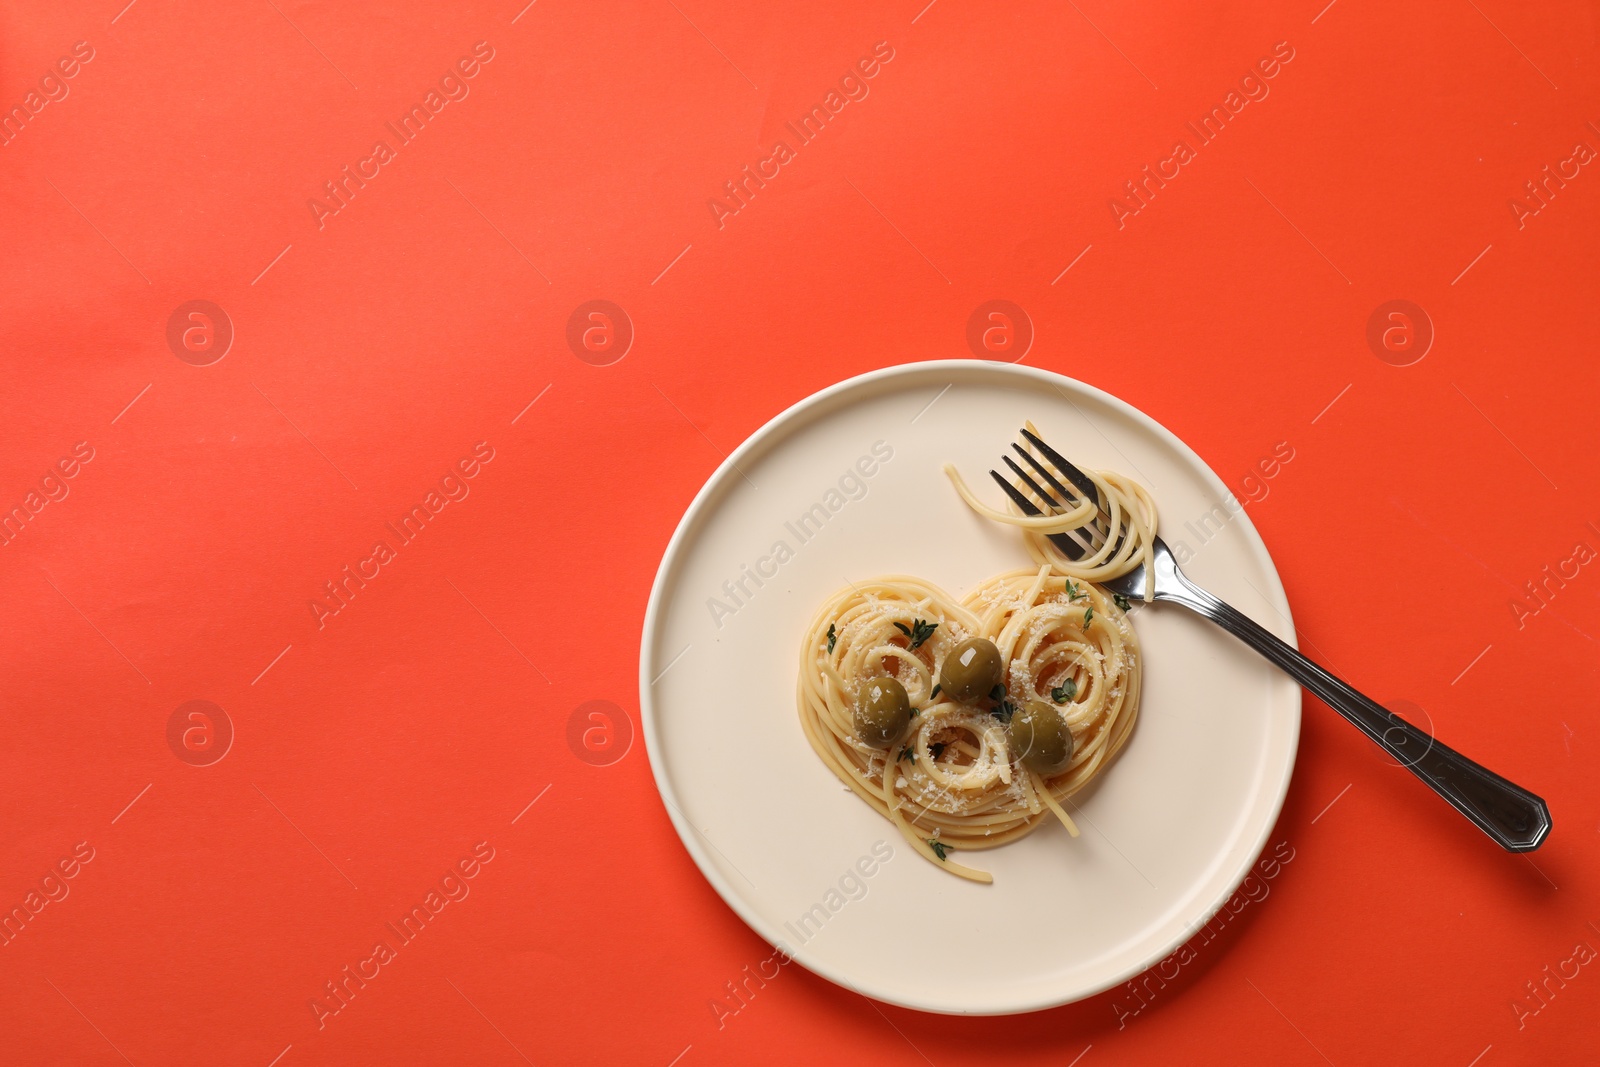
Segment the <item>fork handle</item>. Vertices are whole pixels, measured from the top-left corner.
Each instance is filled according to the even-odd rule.
[[[1158,594],[1156,599],[1177,602],[1219,624],[1297,680],[1303,686],[1347,719],[1509,852],[1527,852],[1540,848],[1552,825],[1546,801],[1434,739],[1431,735],[1377,704],[1236,609],[1179,575],[1180,589]]]

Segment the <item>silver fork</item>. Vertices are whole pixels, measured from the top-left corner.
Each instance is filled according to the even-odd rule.
[[[1377,704],[1234,608],[1185,578],[1166,544],[1157,536],[1153,544],[1154,600],[1177,603],[1217,623],[1280,668],[1348,720],[1509,852],[1528,852],[1539,848],[1551,829],[1551,816],[1544,800],[1435,740],[1431,735]],[[1007,455],[1003,461],[1033,495],[1024,492],[993,469],[989,472],[1023,513],[1034,516],[1068,510],[1089,499],[1099,507],[1099,516],[1087,535],[1074,531],[1049,538],[1069,559],[1079,559],[1103,546],[1109,534],[1109,518],[1095,483],[1026,427],[1021,434],[1046,462],[1018,443],[1012,445],[1038,479]],[[1142,566],[1102,586],[1129,599],[1144,597],[1147,570]]]

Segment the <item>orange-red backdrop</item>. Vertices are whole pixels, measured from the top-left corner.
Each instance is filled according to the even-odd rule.
[[[1600,234],[1594,7],[1482,1],[1152,5],[914,0],[823,9],[676,0],[370,4],[71,0],[0,13],[0,185],[6,206],[0,471],[5,743],[0,749],[0,982],[6,1062],[35,1064],[752,1063],[1550,1063],[1592,1056],[1597,998],[1597,599],[1595,240]],[[1060,370],[1127,398],[1187,439],[1242,496],[1283,573],[1305,648],[1551,801],[1556,830],[1532,859],[1505,855],[1321,705],[1308,700],[1298,769],[1275,836],[1295,857],[1176,977],[1026,1018],[960,1020],[879,1006],[794,968],[735,1002],[725,986],[770,953],[700,878],[663,815],[638,734],[637,646],[654,567],[683,507],[725,453],[784,406],[844,376],[902,361],[969,355],[969,318],[991,299],[1014,304],[981,353]],[[1283,441],[1295,455],[1262,489],[1245,477]],[[411,941],[387,927],[419,905],[430,920]]]

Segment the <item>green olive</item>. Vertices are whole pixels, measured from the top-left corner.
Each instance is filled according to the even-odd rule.
[[[942,662],[940,673],[941,691],[957,701],[970,702],[986,696],[1001,682],[1002,666],[999,650],[993,642],[984,638],[969,638],[956,645]]]
[[[1045,778],[1063,771],[1070,761],[1073,749],[1073,739],[1065,721],[1057,708],[1044,701],[1030,699],[1023,708],[1014,714],[1006,727],[1007,740],[1013,752],[1030,768]]]
[[[864,743],[873,747],[886,748],[903,732],[910,719],[911,709],[906,691],[901,683],[891,676],[883,675],[869,680],[863,688],[855,709],[854,722],[857,735]]]

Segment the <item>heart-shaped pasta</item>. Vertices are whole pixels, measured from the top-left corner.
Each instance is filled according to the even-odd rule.
[[[989,874],[949,860],[948,851],[993,848],[1026,835],[1052,814],[1078,833],[1061,803],[1092,780],[1126,742],[1138,712],[1140,650],[1126,613],[1095,586],[1069,578],[1047,565],[997,575],[958,600],[932,583],[903,575],[855,583],[828,600],[815,616],[802,645],[798,695],[802,725],[815,751],[848,787],[893,822],[918,851],[958,875],[986,883]],[[1047,703],[1072,737],[1066,766],[1046,775],[1028,765],[1008,721],[1031,702]],[[939,688],[948,657],[969,638],[987,639],[999,650],[1001,669],[996,689],[975,700],[957,701]],[[911,712],[887,750],[862,740],[856,715],[869,687],[885,676],[900,684]]]

